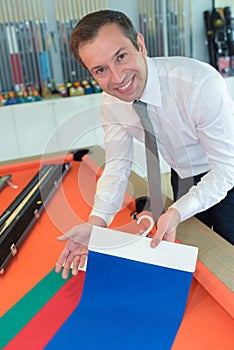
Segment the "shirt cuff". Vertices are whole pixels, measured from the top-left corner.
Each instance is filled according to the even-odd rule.
[[[181,222],[195,215],[196,214],[200,211],[200,206],[197,202],[195,198],[188,194],[183,196],[170,206],[169,208],[175,208],[179,213],[181,217]]]
[[[91,214],[90,212],[90,216],[97,216],[104,220],[106,223],[108,227],[111,223],[115,215],[114,214],[106,213],[101,212],[95,209],[92,209]]]

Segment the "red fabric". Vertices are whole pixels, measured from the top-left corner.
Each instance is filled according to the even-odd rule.
[[[71,278],[54,296],[42,309],[17,335],[5,348],[5,350],[9,350],[22,349],[27,350],[31,349],[36,350],[41,350],[49,341],[69,316],[76,307],[80,299],[82,292],[85,274],[83,271],[79,271],[78,275]]]

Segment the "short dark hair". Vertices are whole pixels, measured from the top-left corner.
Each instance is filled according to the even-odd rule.
[[[80,57],[79,52],[79,44],[93,40],[97,36],[99,31],[104,25],[109,24],[115,24],[119,26],[123,33],[132,43],[137,50],[139,49],[137,42],[137,33],[130,19],[123,13],[118,11],[112,10],[102,10],[94,12],[88,14],[80,20],[74,28],[71,34],[70,41],[70,48],[73,55],[78,62],[84,66],[85,66]]]

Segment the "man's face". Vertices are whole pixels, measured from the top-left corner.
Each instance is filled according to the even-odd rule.
[[[147,73],[146,58],[147,52],[142,35],[138,33],[138,40],[139,52],[134,46],[131,41],[127,38],[116,24],[107,24],[102,27],[94,40],[81,44],[79,50],[80,57],[92,75],[104,91],[124,101],[129,102],[140,98],[146,83]]]

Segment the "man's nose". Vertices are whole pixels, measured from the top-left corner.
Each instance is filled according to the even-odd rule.
[[[119,84],[121,84],[124,80],[125,75],[123,71],[118,67],[112,67],[111,70],[111,79],[112,83]]]

